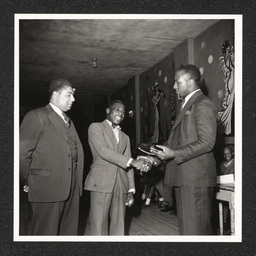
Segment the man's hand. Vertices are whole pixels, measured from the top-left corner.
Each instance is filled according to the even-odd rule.
[[[150,168],[152,165],[152,163],[148,160],[140,158],[136,160],[134,159],[132,160],[131,165],[137,169],[138,170],[145,171],[147,172]]]
[[[137,159],[143,159],[144,160],[144,164],[146,164],[151,168],[154,163],[155,159],[152,157],[148,155],[146,156],[138,156]]]
[[[161,162],[157,162],[156,160],[156,156],[155,159],[153,156],[147,155],[146,158],[151,162],[153,166],[157,167]],[[146,156],[141,156],[144,157]]]
[[[130,207],[134,204],[134,200],[133,193],[132,192],[128,192],[126,198],[126,206]]]
[[[137,159],[144,159],[144,164],[147,166],[143,167],[142,166],[141,173],[143,172],[147,172],[153,167],[151,166],[155,166],[155,167],[159,165],[160,161],[159,163],[156,162],[154,157],[148,155],[146,156],[138,156]]]
[[[29,187],[26,185],[23,186],[23,191],[27,193],[29,192]]]
[[[150,148],[150,152],[155,154],[159,159],[164,160],[170,159],[175,157],[174,152],[173,150],[165,146],[161,145],[155,145],[158,147],[162,149],[162,151],[160,150],[155,149],[157,148],[151,147]]]

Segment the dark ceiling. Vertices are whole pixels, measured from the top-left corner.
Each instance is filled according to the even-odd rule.
[[[50,81],[57,78],[64,78],[69,80],[76,89],[76,103],[81,107],[86,108],[94,105],[106,96],[114,92],[127,83],[129,79],[146,71],[171,53],[176,46],[188,38],[194,38],[219,20],[191,19],[102,19],[32,19],[20,19],[19,26],[20,43],[19,47],[20,89],[20,102],[24,105],[37,106],[48,100],[47,93]],[[98,58],[98,68],[93,68],[91,58]]]

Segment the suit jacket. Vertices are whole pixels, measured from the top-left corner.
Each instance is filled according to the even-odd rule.
[[[121,187],[123,189],[123,193],[127,193],[130,188],[135,188],[134,179],[134,173],[133,168],[126,168],[126,164],[131,157],[130,140],[128,136],[120,130],[119,133],[119,143],[117,143],[113,130],[110,126],[105,119],[102,123],[92,123],[88,130],[88,137],[89,143],[93,157],[93,162],[91,166],[90,171],[86,179],[84,188],[87,190],[108,193],[112,192],[116,179],[117,172],[119,174],[122,182]]]
[[[197,187],[210,187],[216,185],[216,166],[214,157],[212,151],[215,145],[217,126],[217,112],[213,103],[200,91],[197,91],[188,101],[180,113],[175,122],[168,141],[167,146],[174,150],[175,158],[167,163],[165,175],[165,182],[170,185],[174,186]]]
[[[70,193],[71,184],[72,162],[71,153],[66,132],[61,117],[54,111],[49,104],[48,106],[31,111],[25,116],[20,128],[20,172],[21,178],[25,184],[28,184],[29,188],[28,199],[32,202],[52,202],[63,201],[67,199]],[[77,168],[80,196],[82,192],[82,182],[84,158],[82,145],[72,121],[69,129],[70,129],[76,139],[78,156]]]

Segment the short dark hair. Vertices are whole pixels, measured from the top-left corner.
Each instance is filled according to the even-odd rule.
[[[114,100],[110,102],[108,106],[108,108],[111,108],[113,105],[118,103],[123,105],[125,108],[125,105],[123,101],[119,100]]]
[[[54,91],[56,91],[56,92],[61,90],[62,89],[66,87],[71,87],[72,89],[72,87],[71,83],[67,80],[63,79],[55,79],[57,80],[52,80],[52,81],[49,87],[49,88],[48,92],[49,94],[50,99]]]
[[[176,70],[179,71],[184,71],[184,72],[189,74],[191,78],[192,79],[196,81],[197,82],[199,82],[201,78],[201,75],[199,70],[196,66],[191,64],[186,64],[188,65],[182,65]]]
[[[226,146],[223,148],[223,152],[226,148],[227,149],[233,154],[234,152],[233,148],[230,146]]]

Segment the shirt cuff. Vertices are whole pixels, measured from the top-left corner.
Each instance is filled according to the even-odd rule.
[[[126,166],[126,167],[130,167],[131,163],[133,159],[134,158],[130,158],[127,163]]]
[[[129,190],[128,193],[131,192],[132,192],[134,195],[136,191],[135,188],[133,188]]]

